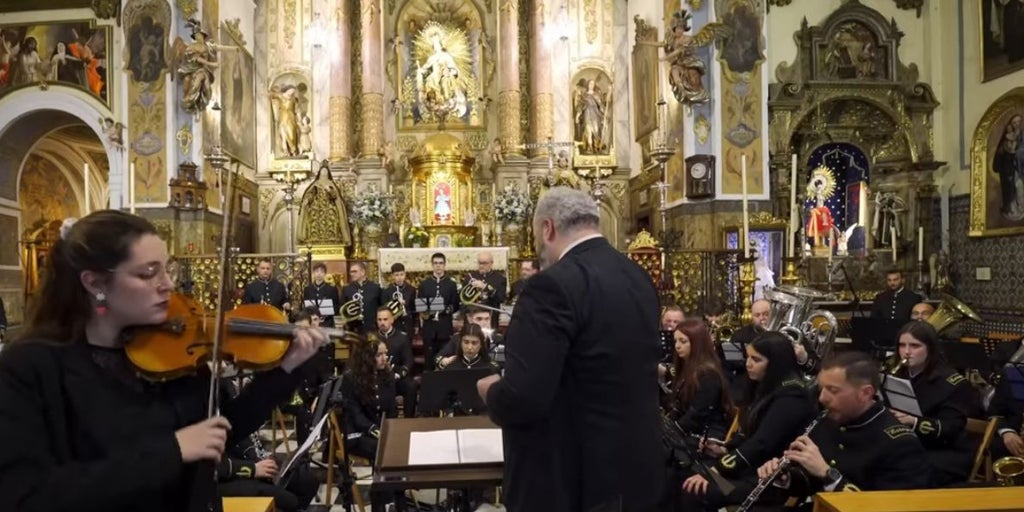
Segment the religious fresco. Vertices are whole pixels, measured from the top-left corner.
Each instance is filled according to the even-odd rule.
[[[220,41],[230,42],[238,47],[237,51],[221,53],[220,62],[220,92],[222,107],[220,134],[220,139],[223,151],[251,169],[255,169],[256,156],[255,81],[255,70],[253,58],[244,48],[244,43],[234,31],[222,26],[220,32]],[[308,115],[299,120],[298,130],[300,137],[305,126],[306,142],[298,146],[309,146],[309,119]]]
[[[135,167],[134,180],[135,197],[128,200],[138,203],[164,203],[168,202],[167,175],[167,104],[165,90],[167,81],[162,78],[164,69],[156,70],[153,63],[143,67],[143,53],[149,54],[145,59],[160,58],[160,53],[152,54],[150,49],[143,49],[141,37],[151,38],[156,33],[162,31],[165,38],[171,22],[171,9],[166,0],[133,0],[126,4],[123,11],[123,26],[127,27],[129,39],[123,58],[128,72],[127,107],[127,134],[126,145],[129,151],[128,160]],[[140,59],[132,60],[133,47]],[[130,67],[137,62],[138,74]],[[162,47],[167,43],[162,39],[157,46]],[[154,72],[160,75],[148,82]]]
[[[975,131],[972,145],[971,188],[971,213],[970,236],[1006,235],[1024,233],[1024,86],[1012,90],[994,102],[984,114]]]
[[[1000,0],[975,0],[979,4],[980,14],[982,81],[986,82],[1005,75],[1024,69],[1024,2]]]
[[[96,27],[93,22],[69,22],[0,26],[0,96],[19,87],[38,85],[44,87],[50,83],[66,85],[85,90],[105,103],[109,102],[108,82],[109,76],[107,60],[111,39],[110,27]]]
[[[167,27],[150,15],[142,15],[137,20],[135,24],[127,28],[127,42],[126,49],[127,55],[126,68],[129,72],[132,80],[141,83],[151,83],[161,79],[168,66],[166,48]]]
[[[22,210],[22,223],[26,230],[34,230],[46,223],[51,221],[80,216],[81,212],[78,196],[65,175],[53,162],[36,154],[30,154],[26,160],[19,186],[19,197]]]

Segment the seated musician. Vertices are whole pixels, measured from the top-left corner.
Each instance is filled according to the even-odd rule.
[[[974,448],[966,437],[965,428],[968,417],[979,418],[983,414],[979,396],[964,377],[948,366],[938,346],[938,335],[933,327],[925,322],[917,321],[906,324],[898,333],[898,356],[907,363],[896,371],[895,377],[910,379],[922,416],[918,417],[899,411],[893,411],[899,422],[912,428],[927,450],[934,472],[935,485],[942,486],[965,480],[972,464]]]
[[[274,458],[272,453],[265,449],[258,435],[255,432],[227,447],[217,467],[218,487],[221,496],[228,497],[271,496],[277,509],[283,512],[297,512],[306,509],[316,495],[318,484],[308,465],[297,464],[292,467],[281,484],[275,484],[274,480],[284,465]],[[222,389],[232,397],[237,395],[237,387],[230,379],[224,379]]]
[[[438,353],[435,361],[437,369],[443,369],[458,359],[457,353],[461,336],[469,325],[477,325],[481,327],[488,347],[488,354],[493,356],[496,347],[504,348],[504,340],[502,335],[490,328],[491,317],[489,311],[472,306],[466,306],[464,310],[465,320],[462,326],[456,330],[456,334],[451,339]]]
[[[766,331],[747,346],[747,374],[749,378],[744,399],[745,406],[741,410],[739,420],[740,429],[726,445],[708,441],[703,452],[721,456],[711,470],[729,479],[736,488],[727,494],[698,474],[690,477],[683,483],[682,510],[715,510],[728,505],[741,503],[756,482],[756,469],[770,458],[779,454],[805,429],[817,412],[815,402],[806,389],[790,340],[785,335]]]
[[[856,352],[844,352],[826,360],[818,377],[821,389],[819,400],[828,413],[810,432],[795,439],[783,454],[790,462],[789,469],[779,474],[758,503],[771,503],[781,487],[788,496],[804,497],[823,491],[887,490],[926,488],[930,485],[930,469],[926,462],[926,454],[921,442],[910,427],[901,423],[875,398],[881,384],[879,363],[867,354]],[[775,457],[758,468],[758,477],[763,481],[778,470],[781,458]]]
[[[703,321],[696,319],[682,321],[674,330],[675,352],[672,369],[671,396],[667,407],[670,419],[675,420],[682,429],[690,434],[701,435],[706,430],[708,439],[723,442],[731,420],[732,404],[724,374],[717,357],[707,328]]]
[[[497,364],[491,361],[488,351],[486,337],[481,327],[475,323],[468,323],[459,337],[459,342],[454,361],[444,365],[443,370],[481,368],[490,368],[496,371],[498,370]]]
[[[722,343],[730,343],[742,354],[746,354],[746,346],[764,332],[770,320],[771,304],[768,300],[760,299],[753,302],[751,306],[751,313],[752,319],[751,323],[736,330],[728,340],[721,340]],[[723,353],[723,367],[730,382],[730,390],[733,396],[741,396],[747,383],[746,366],[745,361],[729,361],[724,359]]]
[[[997,429],[997,435],[993,438],[990,448],[993,460],[1007,456],[1024,456],[1024,441],[1021,436],[1021,430],[1024,425],[1024,401],[1014,395],[1014,387],[1021,386],[1020,380],[1024,380],[1024,368],[1017,365],[1009,365],[1000,369],[997,383],[990,403],[987,412],[988,417],[999,417]]]
[[[348,370],[344,373],[341,384],[343,409],[345,444],[348,453],[371,460],[375,459],[381,426],[385,418],[397,418],[396,392],[393,370],[388,367],[388,351],[387,344],[373,333],[364,338],[354,342]]]
[[[392,311],[386,306],[381,306],[376,313],[376,321],[380,338],[387,344],[391,367],[394,372],[395,384],[397,393],[403,397],[403,409],[405,417],[411,417],[416,410],[418,385],[412,374],[412,367],[414,363],[411,340],[407,333],[394,326],[396,320]]]

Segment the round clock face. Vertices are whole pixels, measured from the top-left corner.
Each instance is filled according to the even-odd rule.
[[[692,179],[701,179],[706,177],[708,171],[706,165],[702,163],[696,163],[691,167],[690,172]]]

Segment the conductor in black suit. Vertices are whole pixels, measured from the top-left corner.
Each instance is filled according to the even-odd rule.
[[[889,270],[886,275],[887,290],[877,295],[872,306],[871,317],[904,322],[910,321],[913,307],[924,299],[916,293],[905,288],[904,278],[900,270]]]
[[[503,487],[509,512],[548,510],[578,512],[654,510],[662,490],[664,454],[661,443],[657,366],[661,353],[659,338],[659,300],[649,275],[600,236],[598,207],[586,193],[563,187],[554,187],[543,196],[536,207],[533,225],[543,269],[523,291],[506,335],[506,361],[504,377],[494,376],[478,381],[478,390],[495,422],[503,429],[505,468]]]

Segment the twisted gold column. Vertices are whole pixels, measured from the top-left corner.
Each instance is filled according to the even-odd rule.
[[[519,0],[501,0],[498,21],[501,69],[499,76],[499,117],[501,121],[499,127],[499,137],[504,153],[518,153],[521,142],[520,123],[521,119],[520,112],[521,96],[519,78]]]

